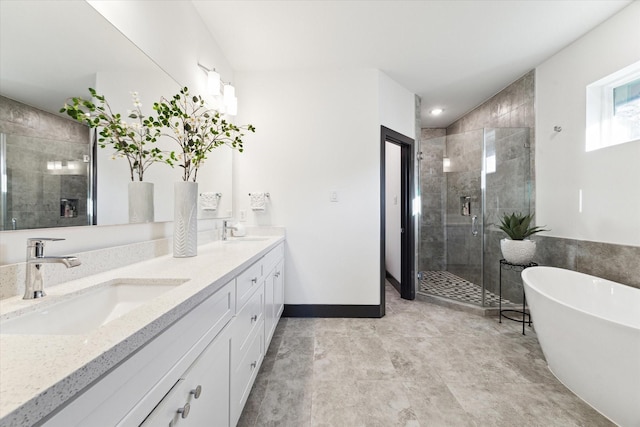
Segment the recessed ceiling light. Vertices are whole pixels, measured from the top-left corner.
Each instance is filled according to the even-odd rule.
[[[444,110],[440,108],[435,108],[430,111],[430,114],[434,115],[438,115],[442,113]]]

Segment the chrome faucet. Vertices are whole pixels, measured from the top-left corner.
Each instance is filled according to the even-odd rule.
[[[41,270],[44,263],[62,263],[68,268],[79,266],[82,262],[75,256],[54,256],[44,257],[44,247],[46,241],[59,241],[65,239],[57,238],[27,238],[26,274],[25,293],[23,299],[31,299],[44,297],[46,295],[44,291],[44,281]]]
[[[228,239],[228,230],[237,230],[237,227],[233,226],[230,225],[231,220],[223,220],[222,234],[221,238],[223,241]]]

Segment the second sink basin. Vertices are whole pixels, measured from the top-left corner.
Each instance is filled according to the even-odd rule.
[[[169,291],[187,281],[186,279],[115,279],[96,286],[58,302],[40,307],[34,311],[25,313],[14,318],[8,319],[0,323],[0,334],[14,334],[71,335],[82,334],[90,332],[125,314],[162,293]]]
[[[249,242],[264,241],[269,239],[271,237],[261,236],[246,236],[242,237],[232,237],[222,241],[225,244],[236,243]]]

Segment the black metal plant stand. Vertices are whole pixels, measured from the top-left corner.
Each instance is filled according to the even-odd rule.
[[[499,288],[499,323],[503,323],[500,320],[504,317],[510,320],[522,323],[522,334],[525,335],[525,323],[528,323],[529,327],[531,327],[531,318],[530,314],[526,312],[526,298],[523,284],[523,290],[522,288],[523,296],[522,310],[508,309],[502,310],[502,273],[503,269],[509,270],[522,271],[527,268],[537,266],[537,263],[533,262],[526,264],[514,264],[509,262],[502,258],[500,261]],[[517,313],[522,315],[522,318],[515,318],[503,313]]]

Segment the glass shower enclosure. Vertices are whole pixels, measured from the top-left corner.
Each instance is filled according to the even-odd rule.
[[[499,302],[498,294],[501,252],[499,240],[506,236],[496,225],[503,214],[514,212],[529,213],[532,200],[530,145],[530,128],[484,128],[463,133],[444,136],[421,141],[420,186],[422,212],[418,240],[418,293],[437,299],[483,307],[497,307]],[[522,290],[517,274],[503,274],[503,305],[522,303]]]
[[[41,138],[27,135],[0,133],[0,230],[12,230],[87,225],[93,224],[92,189],[91,149],[88,142],[75,142],[67,140]]]

